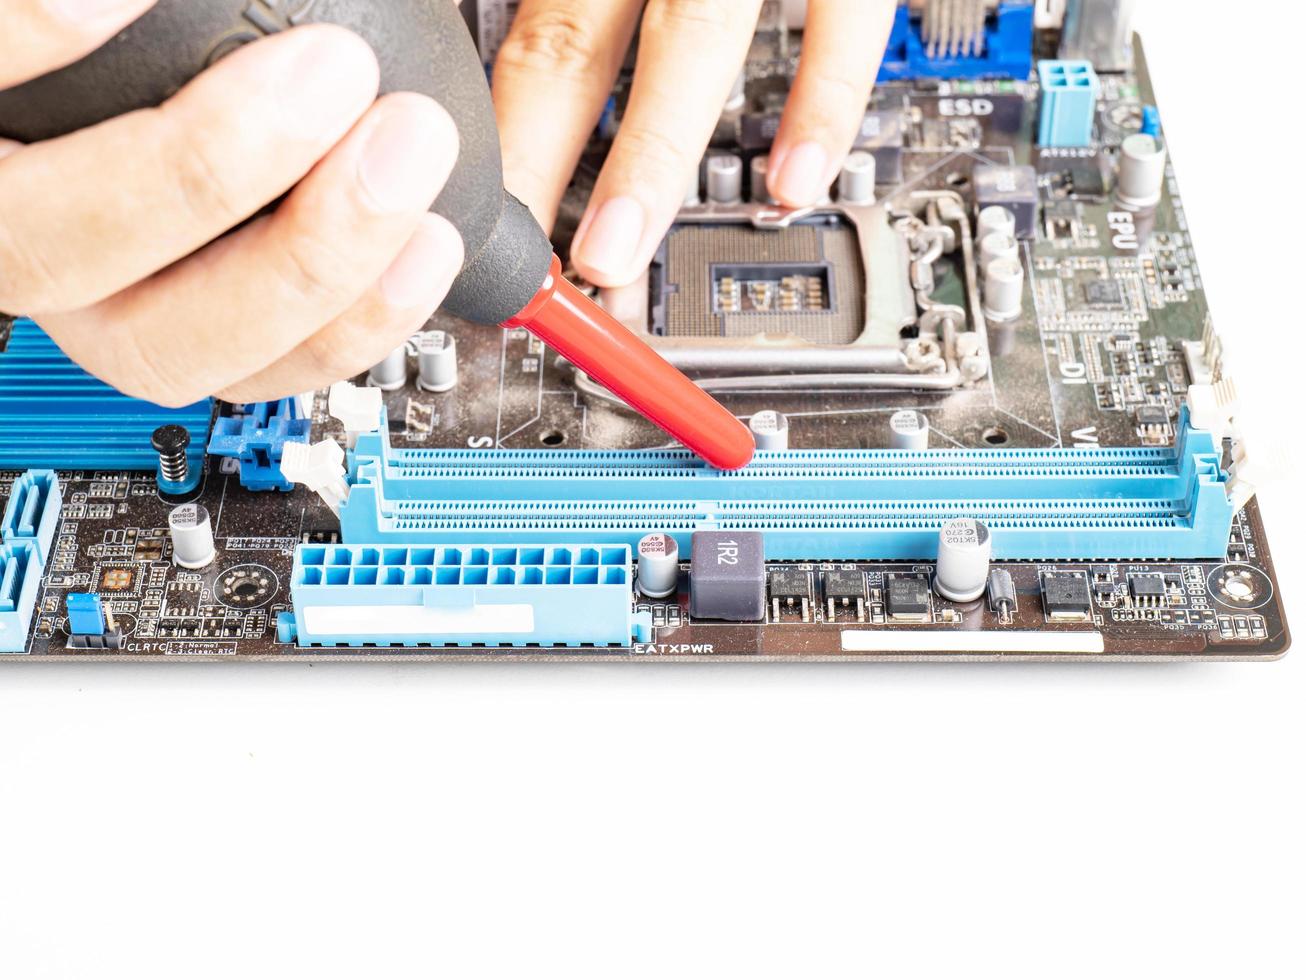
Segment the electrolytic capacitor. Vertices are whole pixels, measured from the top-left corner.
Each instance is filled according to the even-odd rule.
[[[640,591],[651,598],[663,598],[674,593],[678,585],[679,565],[678,544],[672,536],[664,533],[654,533],[642,537],[637,546],[637,580]]]
[[[789,426],[787,418],[784,414],[771,410],[764,410],[754,414],[749,420],[749,428],[754,437],[757,449],[765,451],[783,451],[789,449]]]
[[[207,566],[213,562],[216,554],[211,519],[206,507],[197,503],[188,503],[174,508],[169,514],[168,521],[170,537],[173,547],[173,562],[179,566],[190,569],[199,569]]]
[[[407,381],[407,346],[403,344],[394,349],[387,357],[372,368],[368,375],[368,384],[384,391],[392,391],[403,387]]]
[[[989,564],[992,551],[992,540],[988,527],[981,522],[970,518],[956,518],[945,523],[940,530],[935,582],[935,589],[942,597],[958,602],[969,602],[983,594],[988,582]]]
[[[1016,239],[1012,234],[1003,232],[991,232],[979,240],[979,268],[984,271],[993,260],[1002,258],[1017,259],[1019,252],[1019,247]]]
[[[714,154],[708,157],[706,167],[706,184],[708,202],[715,204],[732,204],[739,203],[742,196],[743,164],[739,156],[731,154]]]
[[[418,355],[419,371],[418,388],[434,393],[445,392],[455,387],[458,381],[458,371],[456,341],[453,335],[441,330],[421,332],[415,339]]]
[[[750,198],[754,203],[775,204],[775,199],[770,195],[767,185],[767,176],[770,158],[765,155],[759,155],[752,158],[750,165]]]
[[[858,206],[872,205],[875,200],[876,178],[876,161],[873,154],[862,150],[854,150],[845,158],[838,180],[838,191],[840,203]]]
[[[1153,207],[1160,201],[1165,174],[1166,149],[1151,135],[1139,132],[1128,137],[1121,144],[1119,157],[1116,192],[1120,203],[1127,208],[1135,210],[1145,210]]]
[[[990,234],[1000,233],[1014,238],[1016,229],[1014,214],[1008,209],[1000,205],[991,205],[980,210],[977,218],[975,240],[981,241]]]
[[[929,419],[921,412],[905,408],[892,414],[889,420],[891,447],[895,449],[920,451],[927,449],[929,441]]]
[[[1013,319],[1021,314],[1023,294],[1024,276],[1023,268],[1017,259],[999,258],[990,262],[985,268],[983,292],[984,298],[983,312],[986,318],[997,321],[1004,321]]]

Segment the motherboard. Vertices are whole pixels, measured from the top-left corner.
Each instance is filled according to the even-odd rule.
[[[764,163],[802,50],[802,27],[783,3],[766,3],[747,63],[685,202],[642,282],[595,298],[752,428],[759,452],[740,472],[713,471],[523,329],[476,326],[442,314],[364,377],[273,403],[162,408],[124,397],[78,369],[31,320],[0,322],[0,660],[1082,660],[1274,660],[1288,648],[1288,631],[1253,487],[1246,482],[1233,379],[1226,374],[1141,48],[1112,2],[1072,1],[1050,19],[1042,6],[1013,0],[903,3],[860,134],[826,203],[792,211],[767,198]],[[622,113],[631,78],[626,72],[577,172],[554,237],[562,255]],[[969,34],[940,26],[943,8],[966,7]]]

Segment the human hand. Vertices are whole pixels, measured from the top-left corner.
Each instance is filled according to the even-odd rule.
[[[554,0],[525,0],[497,57],[494,74],[495,103],[505,153],[505,183],[548,229],[586,142],[600,116],[642,13],[642,26],[633,87],[623,121],[574,240],[571,258],[578,271],[600,287],[630,283],[645,269],[678,210],[746,56],[758,19],[762,0],[648,0]],[[768,190],[780,203],[798,208],[819,201],[834,180],[862,122],[897,4],[894,0],[810,0],[800,65],[769,159]]]
[[[0,140],[0,310],[33,316],[76,362],[126,393],[175,407],[215,393],[232,402],[264,400],[320,387],[368,368],[417,330],[438,306],[463,263],[462,241],[449,221],[428,212],[456,161],[459,137],[447,112],[424,95],[394,94],[376,100],[380,73],[372,50],[357,36],[338,27],[310,25],[249,44],[220,61],[158,109],[136,112],[67,136],[26,147]],[[79,59],[147,10],[153,0],[7,0],[0,12],[0,89]],[[274,212],[247,220],[290,191]]]

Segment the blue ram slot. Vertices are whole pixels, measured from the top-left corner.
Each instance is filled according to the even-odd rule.
[[[461,546],[403,547],[334,546],[301,545],[296,551],[291,583],[293,612],[280,634],[302,646],[525,646],[628,646],[633,639],[647,639],[650,627],[649,615],[632,612],[631,552],[627,546],[555,545],[533,547]]]
[[[1209,433],[1191,428],[1183,414],[1175,448],[1141,448],[884,451],[795,451],[765,455],[737,474],[710,469],[686,452],[615,452],[394,450],[384,430],[361,438],[354,456],[350,496],[340,515],[346,542],[373,543],[585,541],[634,545],[643,534],[660,531],[674,534],[684,550],[694,530],[760,530],[770,560],[893,560],[935,557],[938,527],[954,516],[983,518],[993,530],[995,556],[1003,559],[1199,558],[1223,555],[1233,515],[1218,449]]]
[[[24,653],[36,604],[44,566],[32,542],[27,539],[0,544],[0,653]]]
[[[32,543],[41,562],[48,564],[62,505],[62,490],[56,474],[51,470],[29,470],[14,481],[0,526],[0,539],[8,544],[22,539]]]
[[[986,21],[983,53],[949,56],[939,54],[931,58],[922,39],[920,16],[913,17],[906,3],[899,7],[878,77],[879,81],[925,78],[952,79],[997,78],[1024,80],[1028,78],[1032,64],[1034,18],[1033,4],[1026,2],[1002,2]]]
[[[124,395],[76,366],[34,322],[22,318],[14,323],[8,344],[0,356],[0,470],[39,467],[64,470],[109,470],[154,471],[159,460],[149,441],[156,427],[172,423],[184,425],[192,434],[191,467],[202,467],[212,408],[210,399],[181,408],[170,409]]]

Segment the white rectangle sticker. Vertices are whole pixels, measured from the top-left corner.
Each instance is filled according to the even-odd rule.
[[[968,632],[955,630],[915,629],[895,630],[845,630],[841,632],[842,650],[854,652],[906,653],[953,652],[994,653],[1072,653],[1099,654],[1104,652],[1104,637],[1099,631],[1042,632],[1038,631],[988,631]]]

